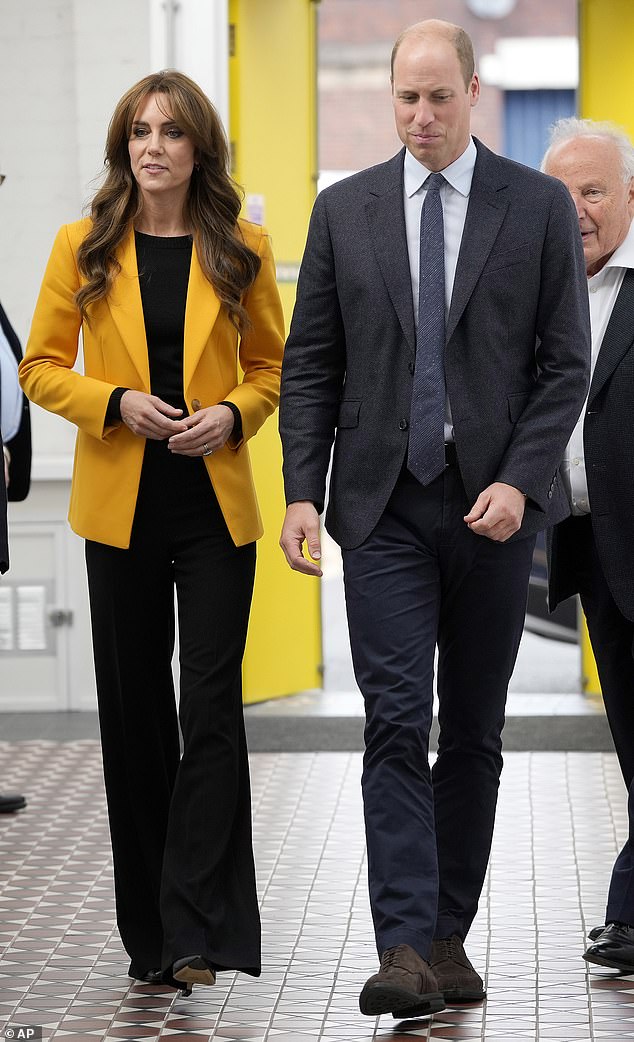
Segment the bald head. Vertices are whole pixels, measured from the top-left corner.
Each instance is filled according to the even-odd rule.
[[[455,50],[458,58],[466,90],[468,89],[473,77],[475,68],[475,62],[472,42],[468,34],[459,26],[449,22],[437,19],[428,19],[413,24],[402,31],[395,42],[391,56],[391,77],[393,81],[394,65],[397,53],[404,41],[417,40],[438,39],[450,43]]]

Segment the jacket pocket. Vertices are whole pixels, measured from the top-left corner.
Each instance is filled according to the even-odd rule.
[[[518,421],[522,414],[530,398],[530,392],[516,392],[507,396],[509,419],[514,423]]]
[[[490,256],[488,261],[482,271],[483,275],[496,270],[520,263],[525,263],[529,261],[530,257],[530,249],[527,243],[511,250],[502,251]]]
[[[338,418],[338,428],[353,428],[358,426],[359,420],[359,415],[361,404],[361,400],[349,399],[345,399],[340,402]]]

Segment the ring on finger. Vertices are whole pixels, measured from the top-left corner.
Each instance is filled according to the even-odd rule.
[[[205,442],[202,447],[203,452],[201,453],[205,456],[211,455],[213,453],[213,449],[211,449],[209,445]]]

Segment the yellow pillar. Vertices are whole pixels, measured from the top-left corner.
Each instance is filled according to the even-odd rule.
[[[634,64],[632,60],[632,41],[634,37],[634,3],[630,0],[579,0],[580,67],[579,116],[596,120],[609,120],[622,126],[634,141]],[[584,618],[581,637],[583,689],[588,693],[599,693],[601,688]]]
[[[581,117],[599,120],[609,120],[622,126],[634,140],[634,64],[632,60],[632,41],[634,37],[634,3],[630,0],[579,0],[580,70],[579,109]]]
[[[234,176],[245,191],[245,215],[266,225],[271,234],[287,325],[290,320],[295,296],[297,274],[316,188],[317,164],[316,129],[316,4],[307,0],[229,0],[230,89],[230,135],[234,164]],[[321,630],[319,581],[289,571],[278,544],[284,509],[280,450],[276,414],[253,441],[251,451],[266,535],[259,543],[256,585],[243,673],[245,702],[252,702],[280,696],[321,685]]]

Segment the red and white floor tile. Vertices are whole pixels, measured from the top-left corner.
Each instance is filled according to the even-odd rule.
[[[499,1042],[581,1042],[634,1039],[634,978],[587,966],[581,959],[587,928],[603,921],[605,892],[614,855],[627,829],[625,791],[614,756],[600,753],[509,753],[506,757],[489,879],[466,950],[487,978],[487,1002],[400,1024],[389,1017],[366,1019],[358,1012],[358,991],[377,963],[369,917],[359,785],[360,753],[258,753],[251,756],[255,841],[263,920],[264,970],[261,979],[222,974],[214,988],[196,987],[188,999],[173,990],[133,983],[127,976],[128,961],[115,930],[110,854],[98,742],[88,740],[65,743],[40,741],[0,744],[0,790],[25,792],[29,807],[18,814],[0,816],[0,1040],[12,1029],[40,1027],[42,1039],[110,1040],[135,1039],[223,1040],[227,1042],[333,1042],[424,1039]]]

